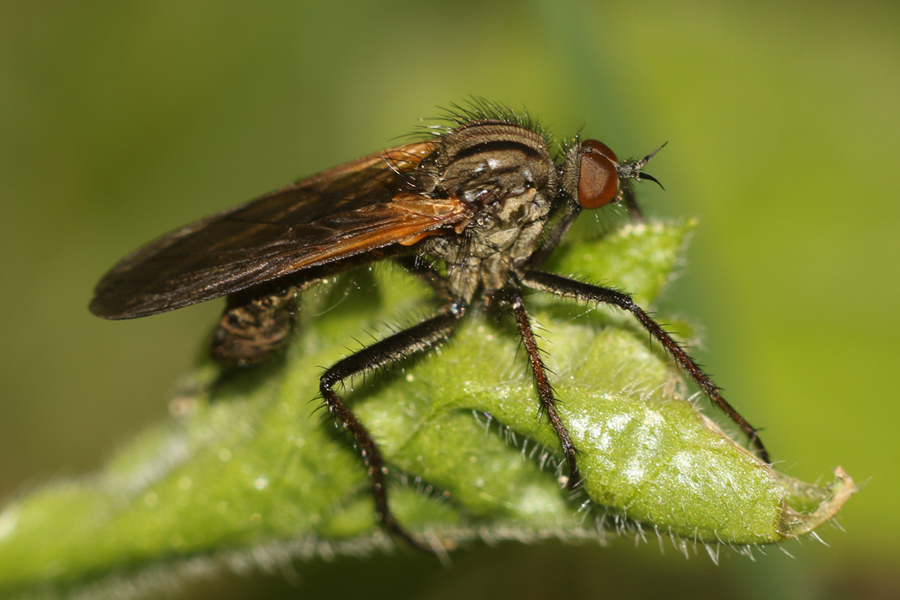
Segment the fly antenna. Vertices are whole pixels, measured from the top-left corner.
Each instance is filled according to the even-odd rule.
[[[668,142],[665,142],[656,149],[639,160],[632,160],[622,163],[617,166],[617,174],[620,179],[635,179],[639,181],[645,179],[652,181],[664,189],[661,183],[656,179],[648,174],[642,173],[641,170],[662,148],[666,146]]]

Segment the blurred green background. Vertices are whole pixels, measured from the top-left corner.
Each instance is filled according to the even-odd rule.
[[[167,415],[167,403],[221,307],[213,302],[145,320],[111,323],[91,317],[86,308],[94,283],[119,257],[162,232],[317,171],[391,144],[443,107],[474,94],[531,110],[563,137],[583,129],[628,157],[671,141],[649,170],[668,190],[640,187],[650,214],[700,217],[687,268],[667,294],[665,308],[705,324],[705,348],[696,352],[743,414],[759,427],[782,471],[809,481],[829,481],[831,467],[842,464],[863,488],[838,517],[845,531],[826,527],[821,534],[830,547],[808,540],[766,550],[754,563],[725,549],[716,568],[701,550],[689,561],[667,547],[619,540],[610,548],[506,545],[457,553],[449,571],[428,557],[402,556],[297,565],[300,591],[279,576],[248,578],[227,575],[189,587],[184,597],[351,596],[416,598],[594,596],[725,598],[894,598],[900,596],[898,387],[891,374],[898,368],[900,217],[896,177],[900,149],[900,4],[894,2],[598,2],[553,0],[518,2],[231,2],[200,0],[189,2],[1,3],[0,13],[0,498],[9,499],[54,478],[90,472],[137,431]]]

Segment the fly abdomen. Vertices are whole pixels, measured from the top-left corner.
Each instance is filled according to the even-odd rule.
[[[296,300],[297,292],[296,287],[262,296],[250,296],[239,294],[229,296],[226,308],[213,339],[211,353],[214,359],[224,364],[245,366],[261,362],[274,353],[283,349],[289,341],[295,326],[298,308]]]

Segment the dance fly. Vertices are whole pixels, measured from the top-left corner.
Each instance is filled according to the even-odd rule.
[[[394,261],[432,288],[444,307],[425,320],[376,342],[337,362],[320,375],[320,394],[332,416],[351,433],[370,477],[378,521],[390,532],[419,549],[430,549],[395,518],[388,503],[387,470],[377,443],[334,388],[344,380],[428,351],[447,341],[459,323],[474,306],[512,313],[534,377],[539,405],[556,432],[569,474],[568,485],[573,488],[579,480],[576,448],[556,408],[556,400],[526,308],[523,290],[536,290],[595,304],[608,304],[631,313],[704,393],[744,431],[762,460],[770,461],[755,429],[721,396],[717,386],[671,336],[625,293],[547,272],[541,268],[583,210],[596,210],[615,203],[625,204],[633,216],[641,218],[632,185],[634,181],[656,180],[642,171],[659,149],[639,159],[623,161],[602,141],[576,139],[557,145],[530,117],[495,104],[479,101],[448,114],[446,124],[429,129],[423,139],[378,152],[322,172],[237,207],[209,216],[156,239],[120,261],[98,284],[89,310],[106,319],[127,319],[153,315],[224,296],[228,301],[212,343],[212,357],[226,365],[247,366],[263,361],[285,348],[296,326],[299,294],[336,274],[377,261]]]

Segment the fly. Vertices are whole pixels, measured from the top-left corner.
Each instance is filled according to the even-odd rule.
[[[378,341],[337,362],[320,376],[320,394],[329,411],[352,435],[370,477],[377,517],[382,526],[417,549],[430,549],[401,525],[390,510],[386,478],[387,468],[379,448],[365,426],[333,388],[345,380],[445,344],[468,311],[479,304],[495,311],[512,313],[534,376],[540,408],[554,428],[567,464],[570,489],[578,484],[577,450],[557,410],[556,399],[528,316],[523,290],[536,290],[595,304],[609,304],[632,314],[705,394],[742,429],[763,461],[771,461],[756,431],[721,395],[718,388],[681,346],[625,293],[543,271],[542,267],[582,210],[595,210],[614,203],[626,204],[633,216],[641,216],[630,183],[653,178],[641,171],[658,150],[639,159],[622,162],[602,141],[575,139],[556,148],[548,135],[526,116],[487,102],[476,102],[449,115],[449,125],[432,129],[428,139],[391,148],[333,168],[236,207],[205,218],[160,237],[120,261],[97,285],[89,310],[108,320],[144,317],[227,295],[227,304],[212,342],[212,356],[223,365],[255,365],[285,348],[296,326],[299,293],[331,276],[374,261],[392,260],[413,273],[445,301],[442,309],[422,322]]]

